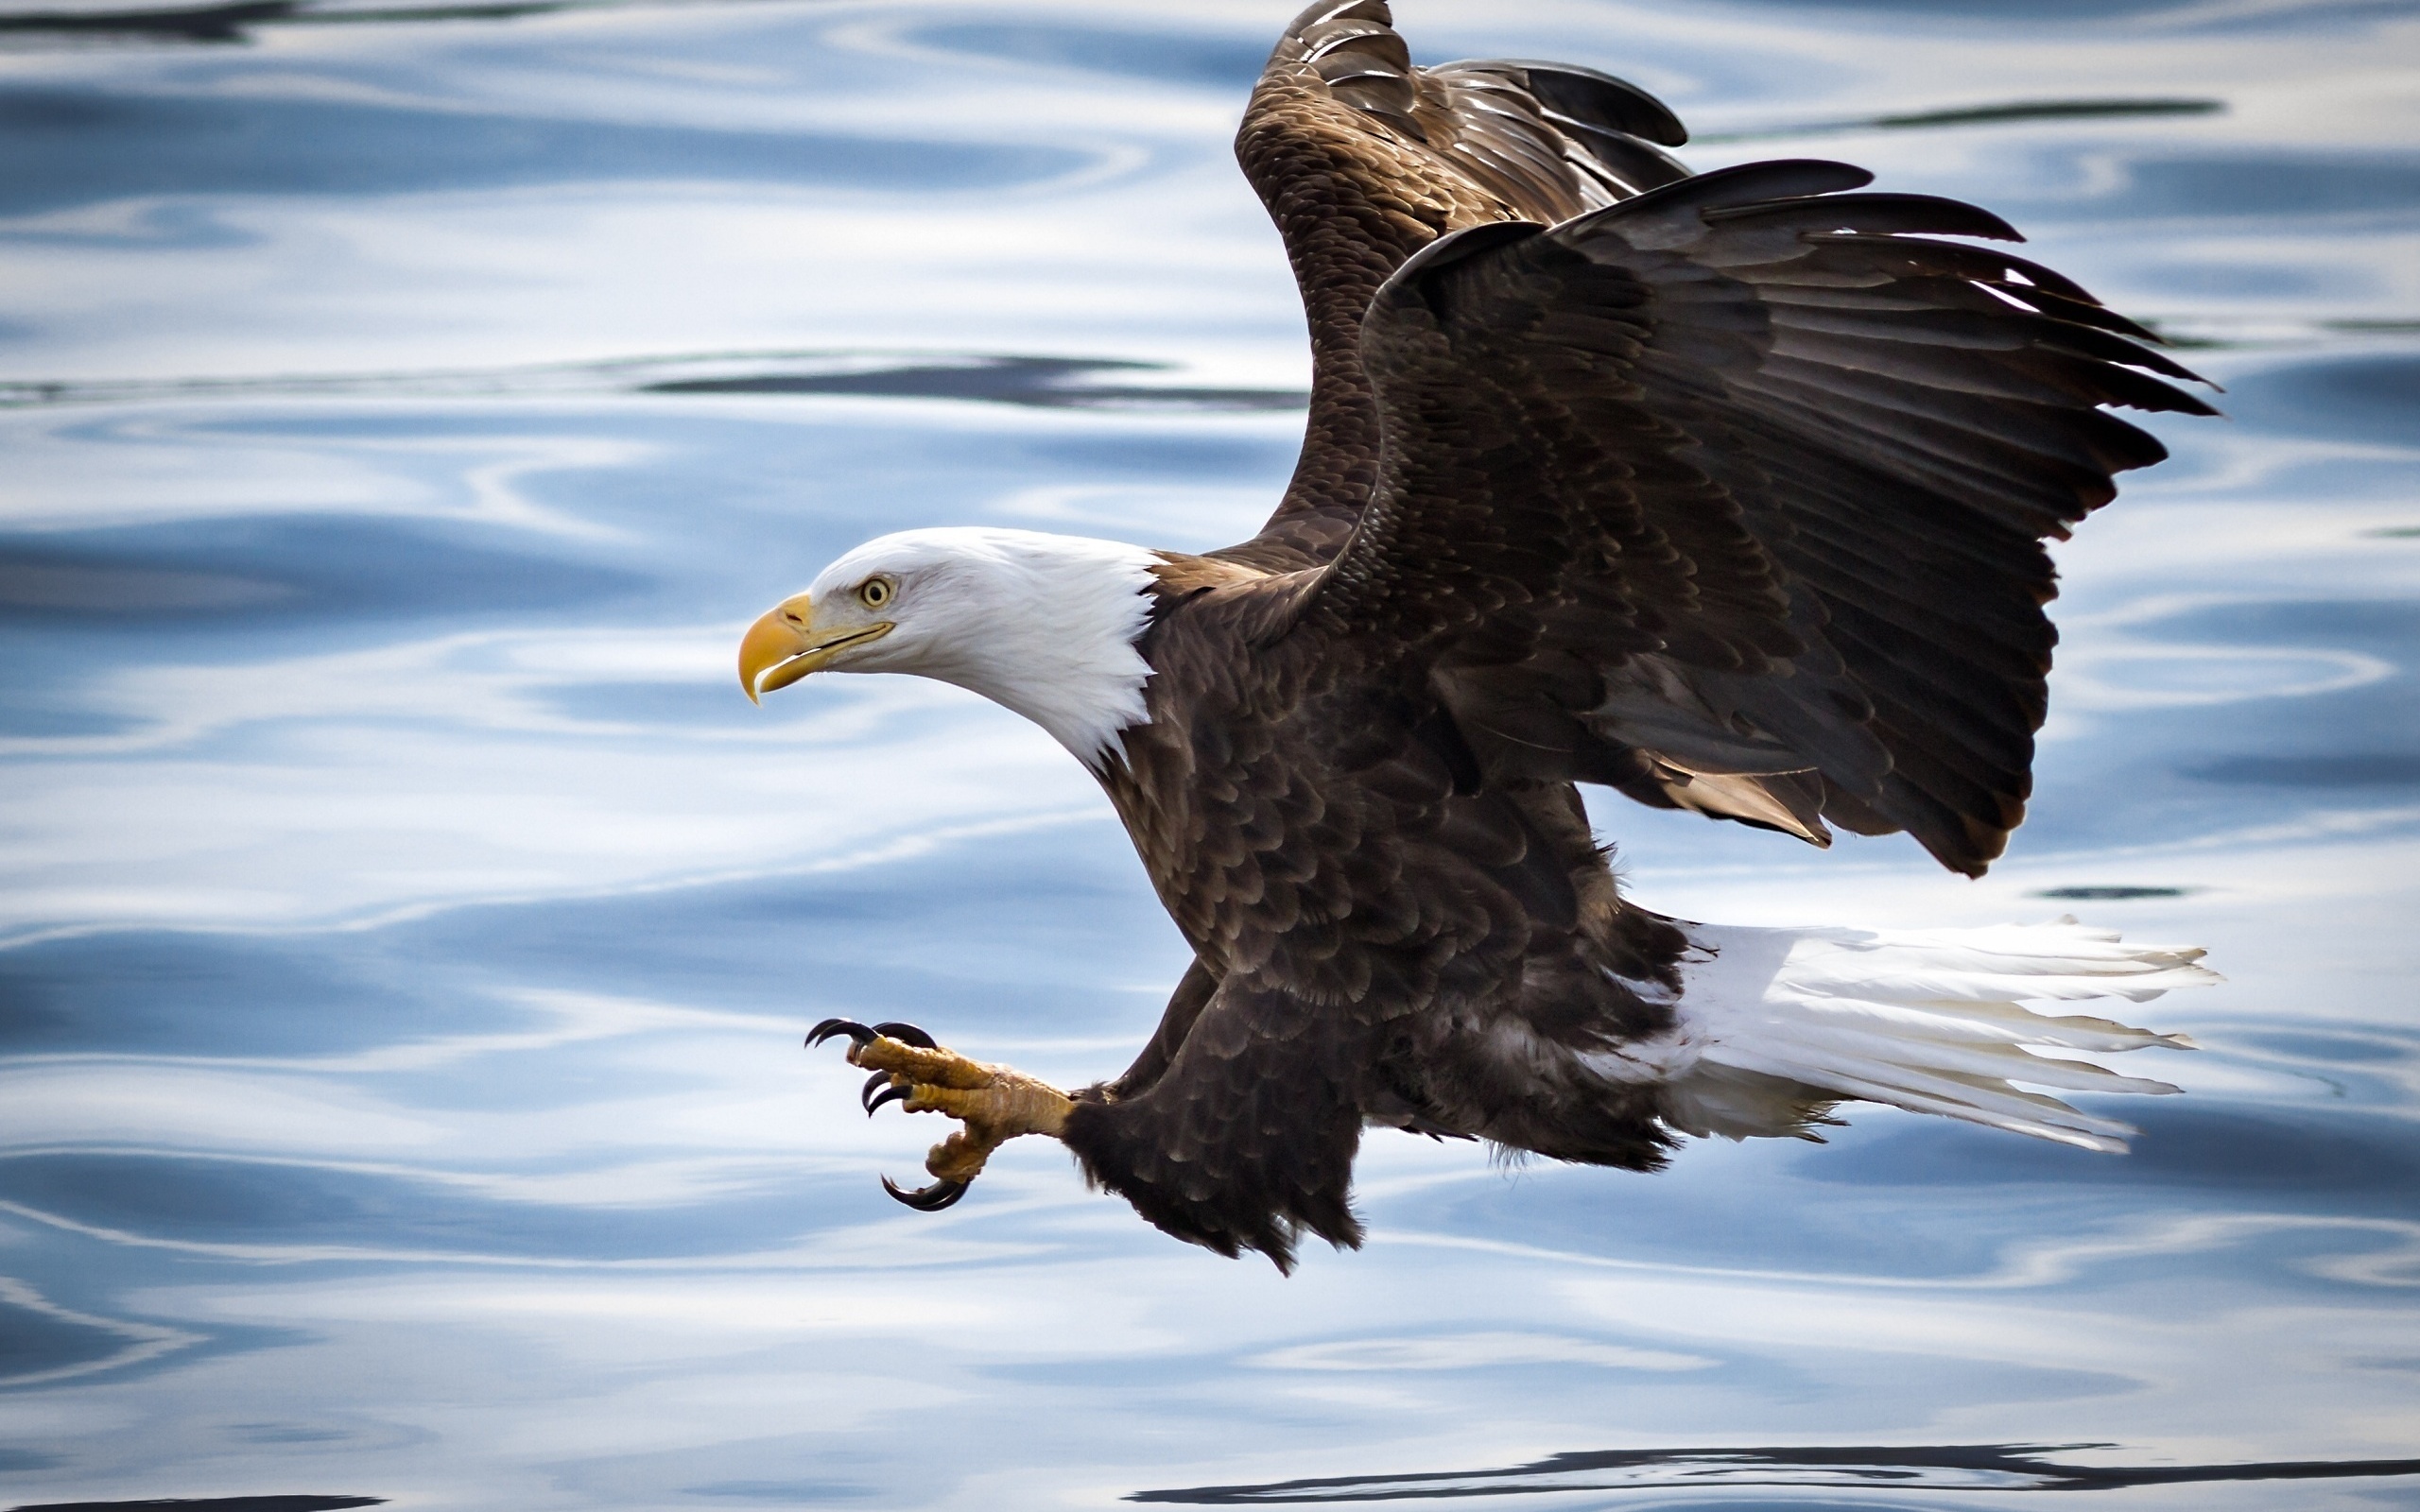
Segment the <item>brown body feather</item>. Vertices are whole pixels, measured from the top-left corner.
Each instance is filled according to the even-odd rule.
[[[1103,779],[1162,898],[1197,954],[1150,1047],[1121,1078],[1083,1092],[1063,1134],[1092,1177],[1180,1237],[1288,1262],[1299,1230],[1351,1245],[1350,1166],[1365,1122],[1481,1138],[1561,1159],[1650,1169],[1670,1145],[1651,1088],[1611,1088],[1577,1057],[1667,1029],[1682,931],[1621,901],[1573,782],[1827,841],[1826,820],[1865,834],[1906,829],[1951,868],[1979,874],[2021,818],[2054,634],[2041,609],[2055,590],[2042,544],[2112,496],[2111,474],[2164,454],[2101,404],[2207,411],[2144,370],[2188,377],[2079,287],[2024,260],[1922,234],[2014,235],[1993,216],[1949,200],[1854,192],[1868,177],[1838,163],[1765,163],[1691,179],[1655,146],[1682,140],[1668,112],[1627,84],[1564,65],[1493,61],[1412,69],[1380,0],[1331,0],[1297,19],[1250,102],[1236,153],[1284,236],[1305,299],[1316,374],[1303,458],[1279,509],[1253,541],[1162,567],[1144,653],[1149,712]]]

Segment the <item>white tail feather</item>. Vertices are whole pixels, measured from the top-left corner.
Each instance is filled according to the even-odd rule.
[[[2021,1004],[2118,998],[2139,1003],[2170,989],[2217,982],[2196,948],[2124,944],[2118,934],[2063,919],[2045,925],[1910,932],[1686,926],[1697,949],[1684,965],[1679,1024],[1670,1039],[1634,1047],[1599,1068],[1616,1080],[1662,1079],[1667,1121],[1691,1133],[1748,1136],[1803,1132],[1832,1100],[1861,1099],[1947,1116],[2098,1150],[2123,1151],[2133,1129],[2013,1083],[2081,1091],[2166,1093],[2179,1090],[2164,1082],[2119,1075],[2089,1061],[2037,1056],[2028,1046],[2105,1055],[2152,1046],[2189,1047],[2189,1041],[2100,1018],[2037,1014]]]

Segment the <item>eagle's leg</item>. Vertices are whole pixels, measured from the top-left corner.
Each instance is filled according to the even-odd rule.
[[[839,1033],[850,1036],[849,1062],[873,1072],[862,1099],[870,1115],[887,1101],[901,1101],[907,1112],[938,1111],[959,1120],[965,1125],[930,1149],[925,1166],[936,1184],[914,1192],[904,1191],[885,1178],[885,1189],[905,1204],[934,1211],[956,1201],[984,1166],[991,1153],[1009,1139],[1032,1132],[1059,1136],[1073,1102],[1063,1091],[1010,1068],[978,1062],[939,1046],[913,1025],[888,1023],[872,1027],[834,1019],[819,1025],[807,1040],[810,1046]]]

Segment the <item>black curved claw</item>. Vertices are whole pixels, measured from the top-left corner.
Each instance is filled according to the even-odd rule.
[[[889,1194],[901,1203],[923,1211],[938,1211],[952,1206],[965,1194],[971,1183],[938,1179],[931,1185],[912,1191],[904,1190],[886,1177],[881,1178],[883,1187]]]
[[[894,1101],[905,1101],[912,1094],[912,1088],[902,1085],[893,1085],[866,1100],[865,1106],[868,1116],[872,1117],[880,1107]]]
[[[805,1045],[810,1048],[816,1047],[836,1035],[845,1034],[856,1044],[862,1046],[878,1037],[878,1031],[853,1021],[835,1018],[822,1021],[810,1031],[805,1040]]]
[[[893,1021],[873,1025],[874,1032],[918,1048],[938,1049],[938,1044],[928,1033],[915,1024]]]
[[[870,1115],[876,1105],[873,1100],[876,1091],[890,1083],[891,1074],[887,1071],[876,1071],[869,1076],[861,1091],[860,1101]]]

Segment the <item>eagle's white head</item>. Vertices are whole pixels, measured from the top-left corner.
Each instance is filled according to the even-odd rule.
[[[1142,688],[1151,670],[1135,646],[1148,623],[1156,552],[1120,542],[1008,529],[930,528],[893,534],[864,543],[827,567],[805,591],[777,605],[748,630],[737,656],[740,680],[751,700],[820,671],[911,673],[965,687],[1035,721],[1096,771],[1123,750],[1119,731],[1147,718]]]

